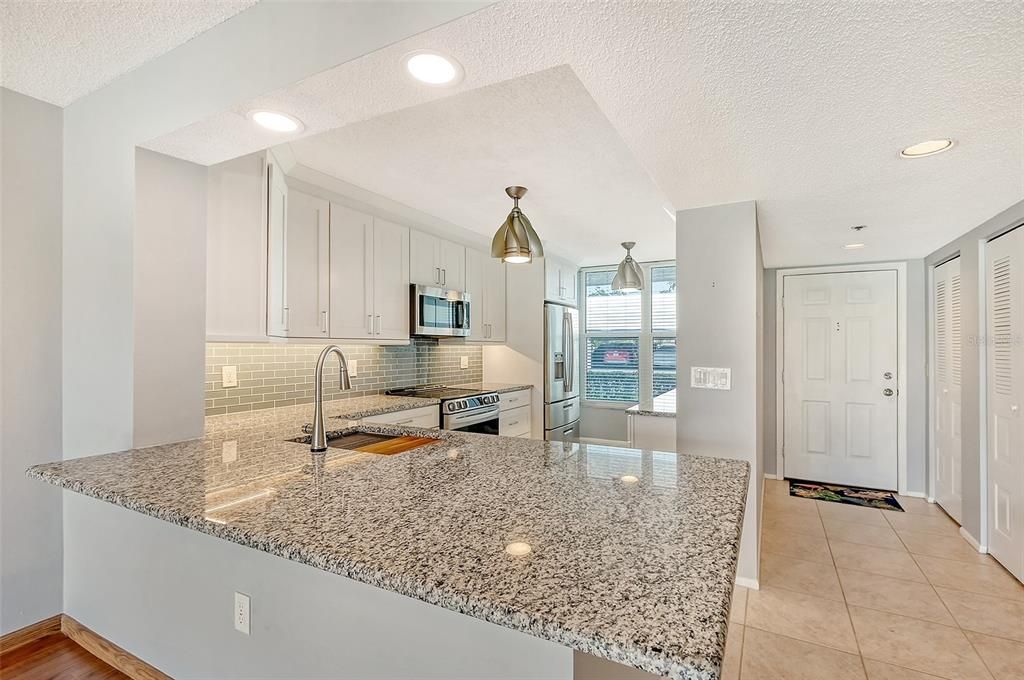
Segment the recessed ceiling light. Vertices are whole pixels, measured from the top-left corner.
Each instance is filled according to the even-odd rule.
[[[867,245],[864,243],[850,243],[844,245],[843,248],[849,250],[854,250],[863,248]]]
[[[936,140],[930,140],[907,147],[900,151],[900,156],[904,158],[916,158],[934,155],[950,149],[954,144],[953,139],[938,139]]]
[[[418,81],[433,86],[452,86],[461,81],[464,75],[464,71],[461,65],[452,58],[431,50],[418,50],[405,55],[404,61],[407,72]]]
[[[254,122],[264,128],[275,132],[288,133],[301,131],[304,127],[301,121],[294,117],[280,112],[265,110],[256,110],[248,112],[248,117]]]

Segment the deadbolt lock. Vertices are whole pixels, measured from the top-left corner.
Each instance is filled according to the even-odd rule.
[[[884,379],[888,380],[892,379],[893,375],[891,372],[887,371],[883,374]]]

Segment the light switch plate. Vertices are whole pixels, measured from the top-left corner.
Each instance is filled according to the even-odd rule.
[[[690,385],[692,388],[721,390],[731,390],[731,369],[718,367],[704,367],[692,366],[690,370]]]
[[[237,387],[238,385],[237,370],[237,366],[233,365],[226,365],[222,367],[222,384],[224,388]]]
[[[358,360],[348,360],[347,364],[348,368],[349,378],[358,376]]]
[[[469,360],[468,356],[461,356],[460,359],[460,365],[461,369],[468,369],[469,367]]]

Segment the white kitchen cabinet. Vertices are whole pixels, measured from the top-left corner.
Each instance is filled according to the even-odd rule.
[[[501,411],[509,410],[523,407],[531,404],[531,390],[528,388],[511,392],[501,393],[499,396],[499,405]]]
[[[465,290],[465,266],[466,250],[464,246],[421,231],[411,230],[410,243],[411,252],[409,270],[410,283],[435,286],[447,289]]]
[[[267,171],[268,183],[268,211],[267,215],[268,247],[267,331],[269,335],[282,337],[287,336],[288,326],[286,303],[286,275],[288,189],[283,173],[277,164],[268,161]]]
[[[529,437],[531,428],[531,418],[529,405],[502,411],[499,414],[499,435],[503,436],[518,437]]]
[[[386,424],[430,428],[438,429],[440,425],[440,413],[439,406],[427,406],[388,413],[364,418],[361,422],[369,424]]]
[[[465,279],[465,289],[471,296],[471,334],[468,339],[472,341],[487,342],[504,342],[506,337],[506,295],[505,264],[500,260],[491,257],[488,253],[467,249],[466,254]]]
[[[287,220],[285,232],[285,336],[303,338],[328,337],[329,287],[329,201],[297,191],[289,191],[287,203]]]
[[[575,306],[577,302],[577,287],[578,269],[570,263],[554,256],[546,256],[544,260],[545,280],[545,299],[554,302]]]
[[[332,202],[330,206],[330,337],[346,339],[405,340],[409,338],[409,229],[405,227]]]
[[[410,231],[407,227],[374,217],[373,238],[373,307],[375,335],[377,339],[404,340],[409,339],[410,308],[409,271],[410,247]]]
[[[369,215],[332,202],[330,209],[330,315],[330,337],[343,338],[372,338],[374,334],[373,313],[373,217]]]

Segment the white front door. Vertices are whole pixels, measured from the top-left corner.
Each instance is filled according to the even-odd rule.
[[[783,298],[784,476],[789,478],[895,490],[898,482],[897,443],[897,275],[894,270],[784,276]]]
[[[960,258],[955,258],[935,268],[933,275],[934,375],[934,437],[936,476],[935,499],[955,521],[961,522],[962,495],[961,480],[961,384],[962,332]]]
[[[1024,229],[1017,229],[988,243],[986,248],[987,348],[988,424],[988,496],[989,552],[1020,580],[1024,581],[1024,441],[1021,409],[1024,404],[1024,344],[1021,339],[1024,329]]]

